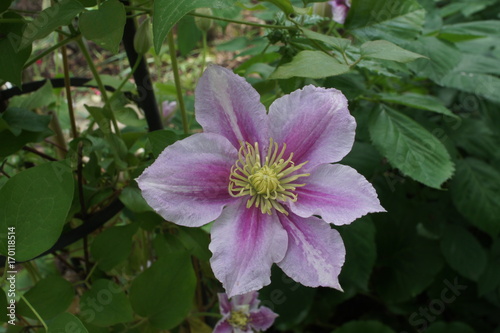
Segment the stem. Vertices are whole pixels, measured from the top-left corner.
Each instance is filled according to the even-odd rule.
[[[188,15],[211,19],[228,22],[233,23],[246,25],[265,28],[274,29],[283,29],[294,30],[295,28],[296,27],[290,26],[275,25],[261,24],[252,22],[237,20],[214,16],[201,14],[192,12],[191,11]]]
[[[52,46],[35,56],[28,60],[24,66],[25,69],[40,59],[51,53],[60,47],[61,47],[72,41],[74,41],[79,36],[75,36],[68,38],[61,41]]]
[[[41,323],[45,329],[46,332],[48,332],[48,328],[45,322],[38,313],[24,296],[23,294],[21,297],[21,298],[27,305],[35,315],[37,318]]]
[[[118,95],[121,91],[121,90],[127,82],[128,82],[135,72],[141,61],[143,56],[142,54],[139,54],[138,58],[137,58],[133,67],[131,70],[113,93],[108,102],[111,103]]]
[[[34,265],[32,261],[28,261],[28,262],[23,263],[23,267],[27,270],[33,281],[35,283],[40,280],[41,277],[40,276],[38,272],[36,267],[34,267]]]
[[[144,324],[148,319],[149,318],[143,318],[141,319],[136,323],[128,328],[130,330],[131,330],[140,326]]]
[[[26,146],[25,145],[22,149],[29,152],[33,153],[41,157],[50,161],[59,161],[55,158],[52,158],[54,157],[48,155],[33,148]]]
[[[363,58],[361,55],[360,58],[359,57],[356,61],[349,65],[351,67],[353,67],[359,63]]]
[[[57,116],[57,114],[54,110],[54,112],[49,112],[49,114],[53,116],[52,117],[50,124],[50,128],[54,133],[55,135],[53,136],[57,143],[57,144],[50,141],[46,139],[44,141],[55,146],[58,158],[62,159],[66,159],[67,149],[66,142],[60,124],[59,120]]]
[[[181,89],[181,85],[178,68],[174,38],[172,30],[168,34],[168,41],[169,51],[171,59],[174,78],[179,106],[181,112],[184,134],[188,134],[189,130],[187,116],[185,106]]]
[[[67,53],[66,47],[64,44],[61,48],[62,57],[63,63],[64,79],[66,95],[68,107],[69,116],[71,125],[72,135],[74,139],[78,138],[78,134],[74,112],[71,91],[69,73],[69,69]]]
[[[202,32],[202,40],[203,44],[202,55],[202,60],[200,78],[203,73],[206,65],[207,49],[208,49],[207,44],[207,33],[204,29]]]
[[[108,99],[107,92],[102,81],[98,72],[95,66],[88,50],[81,37],[76,40],[76,41],[80,48],[93,75],[96,81],[105,105],[108,105]],[[120,137],[122,137],[116,120],[111,109],[110,116],[111,120],[116,133]]]
[[[76,41],[80,48],[93,75],[94,79],[95,79],[99,89],[101,92],[102,97],[105,103],[108,101],[107,92],[94,64],[90,54],[88,50],[81,37],[76,40]]]

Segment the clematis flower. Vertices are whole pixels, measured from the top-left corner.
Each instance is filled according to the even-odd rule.
[[[210,66],[200,79],[195,92],[196,119],[204,129],[204,133],[195,134],[166,148],[152,165],[146,169],[137,181],[148,204],[167,220],[182,226],[198,227],[213,221],[210,248],[212,254],[211,265],[215,275],[222,283],[229,297],[257,290],[270,283],[271,266],[274,262],[290,277],[303,285],[312,287],[327,286],[341,290],[338,278],[345,256],[345,249],[339,233],[327,224],[345,225],[368,213],[383,211],[373,187],[366,179],[350,167],[334,163],[340,161],[351,149],[354,141],[356,122],[348,111],[346,98],[339,90],[314,87],[310,85],[277,99],[270,107],[268,115],[257,93],[243,78],[220,66]]]
[[[331,0],[329,1],[328,1],[332,8],[332,19],[336,22],[342,24],[344,24],[346,18],[349,10],[351,6],[351,0]]]
[[[218,293],[220,311],[223,317],[215,326],[213,333],[247,333],[264,331],[271,327],[275,319],[278,315],[270,309],[266,307],[259,307],[258,292],[251,292],[244,295],[240,295],[233,297],[230,302],[226,293]]]

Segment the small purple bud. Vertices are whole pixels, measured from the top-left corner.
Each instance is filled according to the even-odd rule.
[[[336,22],[342,24],[344,24],[346,18],[349,10],[351,6],[351,0],[331,0],[329,1],[328,1],[332,8],[332,14],[333,18],[332,19]]]
[[[169,119],[173,114],[177,107],[177,102],[175,101],[169,101],[167,100],[162,103],[162,115],[165,120]]]

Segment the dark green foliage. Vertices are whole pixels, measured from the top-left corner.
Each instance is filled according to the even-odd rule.
[[[345,24],[334,24],[330,19],[311,15],[311,0],[234,1],[186,0],[59,0],[32,15],[18,9],[18,1],[0,0],[0,255],[8,255],[7,228],[16,227],[16,250],[17,270],[17,326],[9,326],[8,333],[34,325],[33,330],[55,332],[211,332],[218,319],[217,293],[224,291],[210,269],[210,226],[189,229],[166,221],[145,202],[135,180],[168,146],[200,130],[196,121],[193,94],[205,63],[216,62],[245,77],[261,95],[261,101],[267,108],[277,98],[309,84],[342,90],[348,100],[350,113],[357,119],[356,140],[350,153],[340,163],[353,167],[373,184],[386,212],[363,217],[349,225],[336,226],[346,246],[346,260],[339,278],[343,291],[301,286],[274,265],[270,284],[260,291],[260,302],[280,314],[270,332],[311,333],[500,333],[500,57],[499,1],[403,0],[354,0]],[[152,19],[154,51],[143,53],[150,72],[132,84],[133,56],[121,46],[122,39],[131,39],[125,28],[126,18]],[[65,43],[70,57],[69,76],[86,76],[84,87],[71,87],[78,134],[74,135],[62,77],[61,44]],[[159,103],[177,100],[177,110],[161,122],[148,111],[138,108],[143,100],[155,101]],[[193,10],[212,6],[215,19],[205,35],[196,27]],[[175,33],[180,82],[176,84],[164,39],[170,31]],[[10,301],[6,280],[2,280],[0,308],[5,309]],[[183,117],[177,89],[184,98],[188,132],[183,131]],[[52,80],[31,85],[29,75],[43,80],[49,73]],[[7,89],[6,81],[24,90]],[[2,310],[0,317],[2,323],[9,319]]]

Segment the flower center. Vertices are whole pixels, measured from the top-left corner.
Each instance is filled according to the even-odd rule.
[[[248,315],[247,315],[241,311],[232,311],[229,319],[228,320],[229,324],[234,327],[238,328],[242,330],[246,330],[248,325],[249,319]]]
[[[238,154],[238,159],[231,169],[229,188],[229,193],[234,197],[250,196],[247,202],[247,209],[253,205],[261,210],[262,213],[270,214],[273,208],[282,213],[287,214],[282,204],[288,200],[293,201],[297,201],[297,194],[294,193],[297,187],[305,186],[305,184],[294,183],[298,178],[310,176],[308,173],[300,174],[294,173],[307,163],[307,161],[296,166],[292,160],[294,153],[290,154],[287,159],[282,158],[286,150],[286,145],[285,143],[280,151],[278,144],[271,138],[270,143],[265,161],[261,161],[260,153],[258,143],[251,144],[246,142],[242,144]]]

